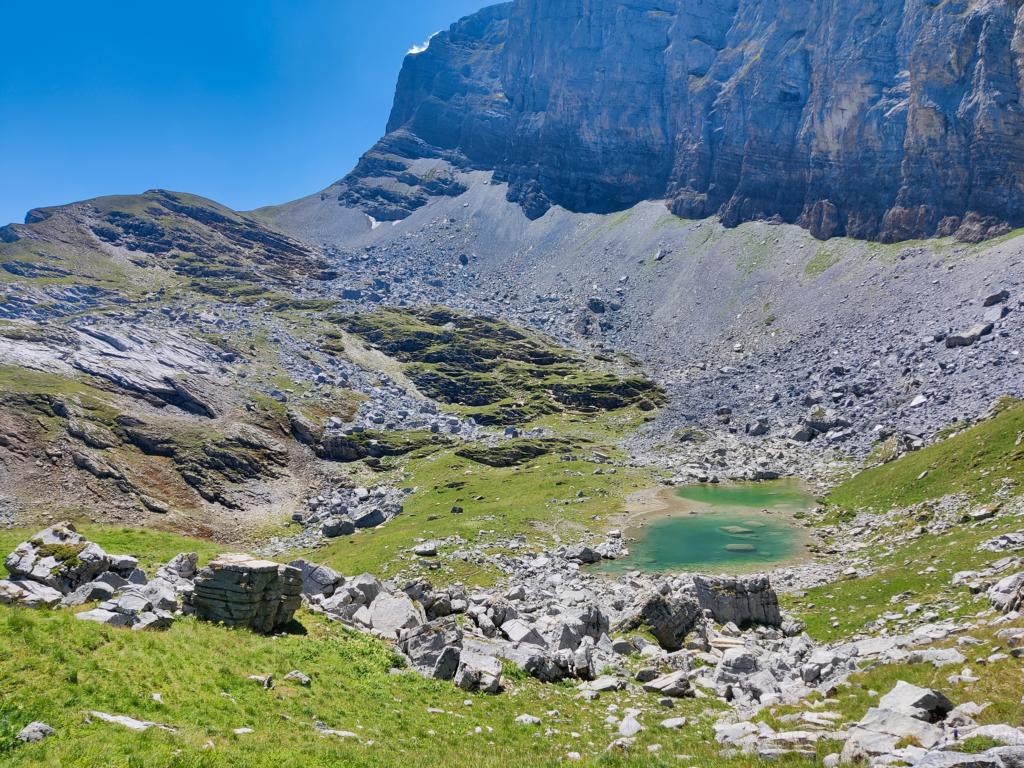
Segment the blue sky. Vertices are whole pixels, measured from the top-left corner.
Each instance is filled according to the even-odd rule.
[[[0,224],[21,220],[28,208],[64,203],[105,194],[138,192],[157,187],[194,192],[242,210],[284,201],[317,191],[345,174],[384,130],[402,60],[407,50],[461,17],[487,4],[489,0],[180,0],[157,2],[56,0],[48,3],[16,0],[3,8],[4,41],[0,48]]]

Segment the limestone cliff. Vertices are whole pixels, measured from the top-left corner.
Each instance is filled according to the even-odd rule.
[[[329,194],[382,220],[400,219],[435,196],[461,194],[460,170],[490,170],[532,219],[556,205],[583,212],[610,212],[645,199],[666,199],[672,211],[687,218],[719,215],[728,226],[756,218],[798,223],[822,239],[839,235],[887,241],[951,233],[976,241],[1024,224],[1024,113],[1021,98],[1024,58],[1024,15],[1020,0],[519,0],[481,10],[433,38],[426,50],[405,58],[386,135]]]

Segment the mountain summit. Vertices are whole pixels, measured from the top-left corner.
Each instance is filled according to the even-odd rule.
[[[1016,0],[871,0],[864,2],[817,0],[650,0],[616,1],[517,0],[481,10],[432,38],[427,49],[406,56],[386,134],[332,191],[344,205],[360,208],[379,220],[398,220],[433,197],[463,192],[458,170],[489,170],[530,218],[540,218],[553,204],[578,212],[613,212],[649,199],[664,199],[673,213],[692,219],[718,215],[728,227],[753,219],[796,223],[823,239],[841,235],[884,242],[954,234],[969,242],[984,239],[1024,224],[1024,117],[1021,94],[1024,17]],[[445,159],[453,173],[423,172],[419,159]]]

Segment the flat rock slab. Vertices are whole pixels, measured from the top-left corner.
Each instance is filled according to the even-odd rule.
[[[91,711],[87,714],[90,720],[99,720],[104,722],[121,726],[133,731],[142,732],[152,728],[156,728],[170,732],[174,732],[177,730],[170,726],[149,721],[144,721],[124,715],[116,715],[98,711]]]

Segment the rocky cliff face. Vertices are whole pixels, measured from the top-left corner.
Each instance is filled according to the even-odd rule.
[[[382,220],[398,220],[436,196],[461,194],[460,170],[490,169],[531,219],[542,216],[552,204],[587,213],[620,210],[644,199],[666,199],[673,213],[686,217],[720,216],[727,225],[763,218],[801,224],[821,239],[839,235],[888,241],[953,233],[976,241],[1024,224],[1024,117],[1020,91],[1024,72],[1024,13],[1018,0],[517,0],[482,10],[435,37],[426,51],[408,56],[401,73],[386,135],[330,193]]]

